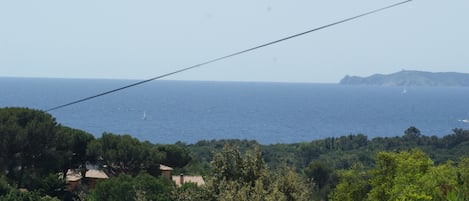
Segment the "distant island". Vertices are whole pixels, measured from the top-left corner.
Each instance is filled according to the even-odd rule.
[[[351,76],[347,75],[342,79],[340,80],[340,84],[345,85],[364,85],[387,86],[462,86],[466,87],[469,86],[469,74],[452,72],[426,72],[422,71],[402,70],[402,71],[390,74],[375,74],[367,77]]]

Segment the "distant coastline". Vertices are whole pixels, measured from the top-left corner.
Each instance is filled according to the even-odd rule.
[[[431,87],[436,86],[452,86],[469,87],[469,74],[464,73],[450,72],[430,72],[420,71],[402,70],[402,71],[390,74],[375,74],[367,77],[353,76],[346,76],[340,80],[340,84],[345,85],[364,85],[387,86],[427,86]]]

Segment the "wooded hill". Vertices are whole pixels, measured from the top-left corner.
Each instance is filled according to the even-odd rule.
[[[389,86],[465,86],[463,87],[469,86],[469,74],[452,72],[439,72],[435,73],[431,72],[419,71],[402,70],[402,71],[390,74],[375,74],[367,77],[351,76],[345,76],[340,82],[340,84],[347,85],[366,85]]]
[[[200,141],[194,144],[187,144],[180,142],[170,145],[143,142],[128,135],[120,135],[105,133],[99,138],[80,130],[59,125],[52,116],[41,111],[24,108],[0,108],[0,200],[394,200],[467,200],[469,196],[469,130],[454,129],[452,133],[442,137],[422,135],[416,127],[410,127],[400,136],[368,139],[366,135],[358,134],[299,143],[285,144],[262,145],[254,141],[234,139],[230,140],[222,140]],[[76,190],[68,192],[64,174],[68,169],[86,170],[88,164],[92,164],[110,174],[110,178],[99,182],[94,189],[83,183]],[[178,187],[165,177],[160,176],[159,163],[175,168],[174,174],[203,175],[207,183],[203,186],[188,184]]]

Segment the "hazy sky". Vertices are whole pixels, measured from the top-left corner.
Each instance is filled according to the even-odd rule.
[[[333,22],[398,2],[389,0],[322,0],[244,0],[228,1],[222,0],[172,1],[144,0],[82,0],[78,1],[52,0],[0,0],[0,76],[29,77],[112,78],[146,79],[290,35]],[[282,82],[338,82],[345,74],[366,76],[376,73],[390,73],[402,70],[452,71],[469,73],[469,0],[415,0],[407,4],[350,22],[333,27],[233,58],[166,78],[181,80],[271,81]]]

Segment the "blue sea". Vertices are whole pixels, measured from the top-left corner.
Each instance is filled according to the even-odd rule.
[[[155,81],[95,99],[50,112],[60,124],[84,130],[98,137],[104,132],[119,134],[129,134],[141,140],[147,140],[154,143],[174,143],[178,141],[194,143],[200,140],[225,139],[242,139],[255,140],[263,144],[305,142],[328,137],[362,133],[370,137],[401,136],[408,127],[414,126],[420,129],[422,134],[442,136],[451,133],[454,128],[469,129],[469,124],[462,121],[469,119],[469,88],[459,87],[407,87],[349,86],[334,84],[288,83],[222,82],[184,81]],[[27,107],[44,110],[73,101],[135,82],[130,80],[61,79],[19,78],[0,78],[0,107]]]

